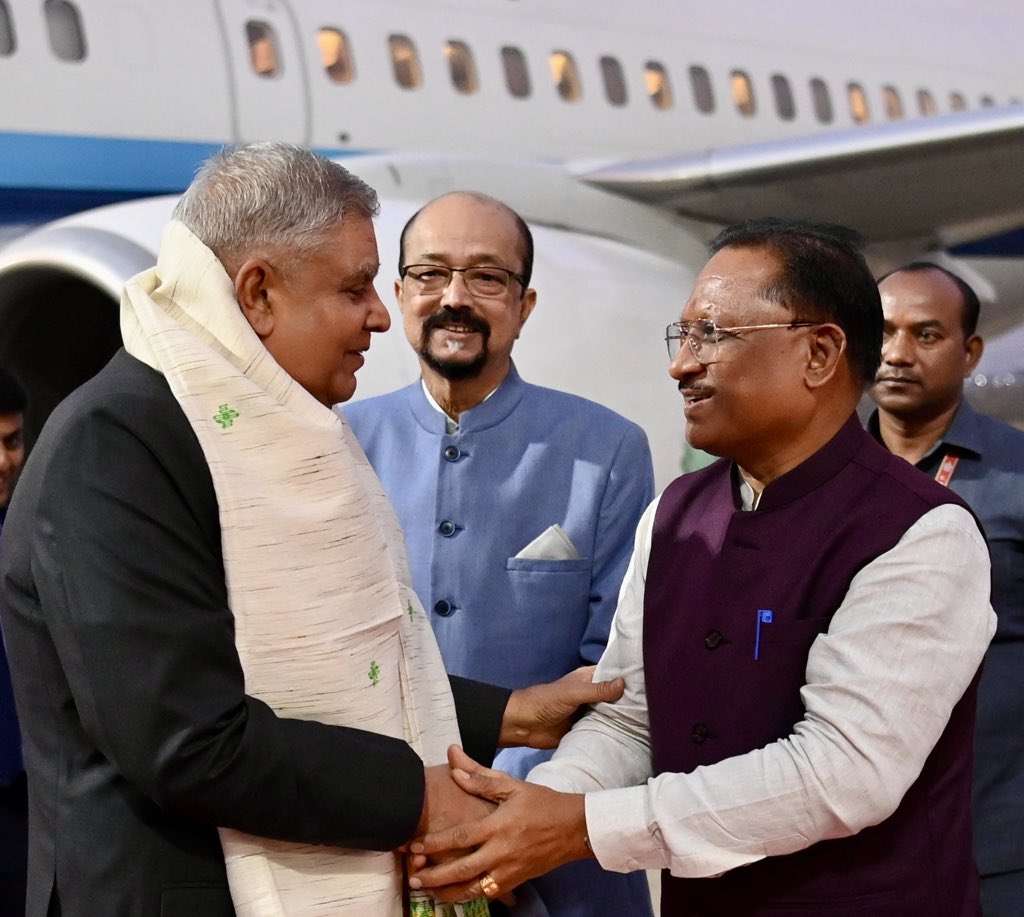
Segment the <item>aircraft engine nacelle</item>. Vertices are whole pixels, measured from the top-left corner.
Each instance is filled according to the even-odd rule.
[[[0,361],[15,373],[29,392],[30,403],[26,418],[26,436],[30,446],[51,410],[71,391],[97,372],[121,344],[117,309],[124,280],[153,265],[160,230],[169,217],[174,198],[158,198],[99,209],[50,224],[17,239],[0,249]]]

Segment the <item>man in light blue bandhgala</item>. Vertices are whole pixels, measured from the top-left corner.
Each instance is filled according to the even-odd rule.
[[[346,406],[345,413],[398,512],[407,543],[415,589],[429,613],[448,672],[515,687],[557,677],[581,665],[597,661],[603,651],[638,519],[653,495],[653,472],[643,430],[610,410],[576,396],[528,384],[519,378],[510,351],[537,300],[529,285],[534,243],[525,222],[503,203],[478,193],[458,192],[431,201],[403,229],[396,295],[409,341],[419,354],[422,379],[389,395]],[[565,866],[521,889],[511,912],[517,916],[590,917],[600,914],[650,915],[649,895],[644,875],[623,876],[601,871],[595,862]],[[522,778],[544,753],[503,750],[495,765]]]

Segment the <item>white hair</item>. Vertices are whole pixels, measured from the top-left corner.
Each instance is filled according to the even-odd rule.
[[[340,165],[308,150],[290,144],[265,142],[224,149],[207,159],[176,206],[173,216],[185,225],[226,265],[251,253],[283,250],[301,259],[314,253],[326,240],[328,234],[350,215],[371,219],[380,209],[375,191]]]

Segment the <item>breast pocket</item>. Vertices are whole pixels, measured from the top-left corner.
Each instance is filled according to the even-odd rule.
[[[508,650],[519,652],[519,666],[526,666],[528,671],[525,683],[556,678],[578,665],[580,644],[588,621],[592,561],[588,558],[560,560],[509,558],[505,564],[511,605],[504,620],[502,642]]]

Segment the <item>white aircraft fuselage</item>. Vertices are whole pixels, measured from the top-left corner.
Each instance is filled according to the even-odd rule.
[[[1011,0],[824,3],[814,0],[553,4],[532,0],[191,0],[134,2],[2,0],[0,12],[0,230],[12,239],[0,252],[0,359],[12,364],[36,394],[35,426],[57,398],[96,369],[117,342],[115,300],[126,277],[151,263],[174,198],[203,158],[222,144],[269,139],[292,141],[340,158],[377,188],[383,201],[378,230],[388,285],[402,222],[430,196],[458,187],[478,188],[506,200],[531,222],[537,237],[539,305],[514,353],[523,376],[605,402],[645,426],[652,441],[660,484],[678,472],[682,461],[682,404],[666,372],[662,330],[679,312],[711,234],[731,219],[770,213],[849,222],[866,234],[880,269],[925,252],[949,261],[948,248],[998,235],[1005,249],[956,263],[985,299],[984,329],[992,335],[1021,324],[1024,280],[1014,248],[1024,219],[1024,192],[1010,179],[1024,162],[1024,73],[1016,62],[1024,34],[1024,9]],[[359,395],[378,393],[416,377],[416,360],[398,329],[376,344],[360,377]]]

